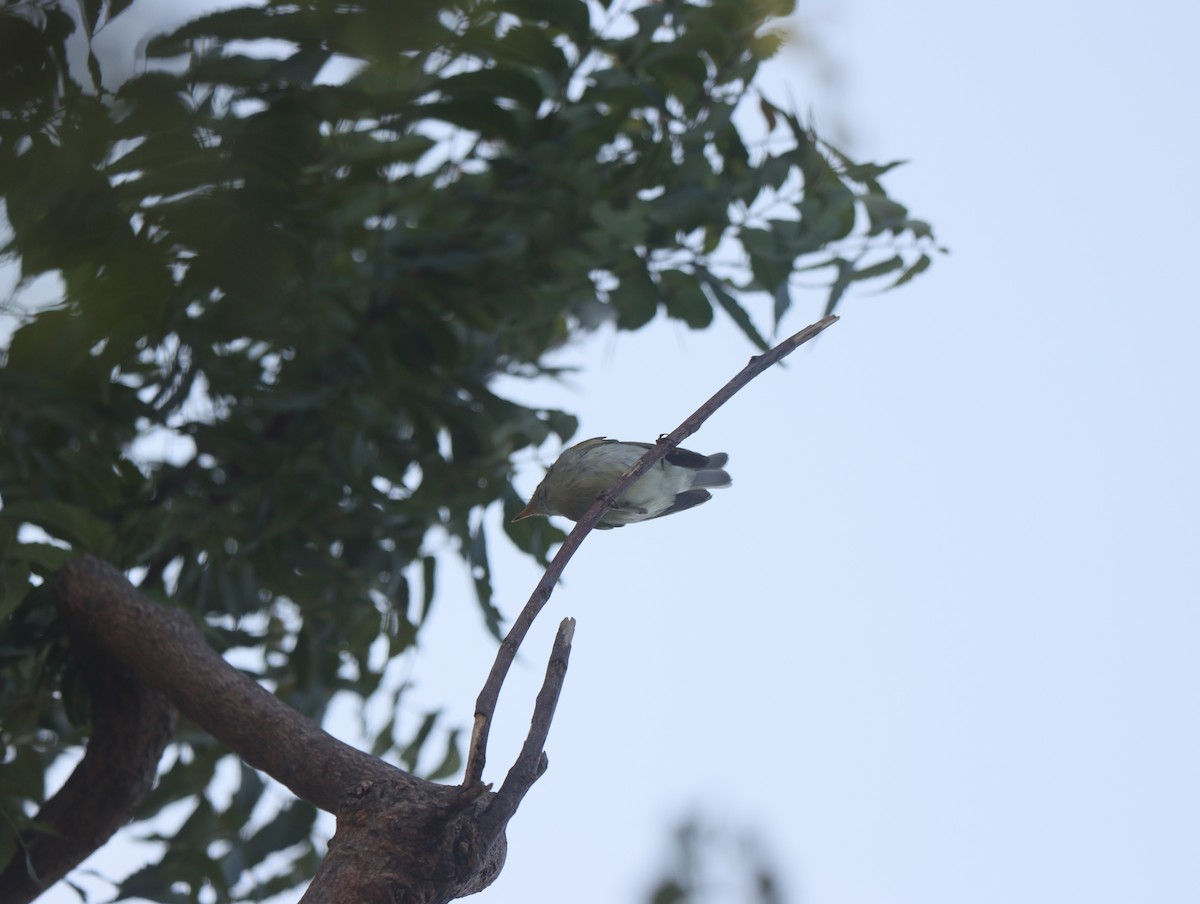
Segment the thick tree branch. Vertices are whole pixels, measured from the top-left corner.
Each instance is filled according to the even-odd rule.
[[[117,704],[95,711],[87,756],[60,794],[44,808],[56,821],[30,845],[37,881],[27,878],[23,858],[16,858],[4,875],[0,901],[30,901],[126,822],[152,781],[160,754],[170,736],[176,707],[253,766],[275,777],[299,796],[337,815],[338,827],[328,853],[305,896],[304,902],[385,901],[401,904],[445,902],[483,889],[498,875],[507,851],[502,829],[485,832],[480,828],[492,797],[480,783],[470,787],[440,785],[420,779],[337,740],[232,667],[206,644],[200,631],[183,611],[159,605],[140,594],[115,567],[87,556],[61,567],[56,580],[56,596],[61,618],[82,653],[95,661],[93,698]],[[122,764],[123,746],[105,742],[110,735],[124,740],[131,732],[131,702],[109,690],[127,685],[145,697],[154,743],[139,737],[128,759],[137,760],[138,772],[124,779],[107,773]],[[535,723],[548,725],[554,706],[539,704]],[[103,815],[101,828],[95,828],[90,818],[95,811]],[[66,793],[78,783],[88,796]],[[121,793],[104,794],[106,780]]]
[[[754,356],[744,368],[670,434],[660,437],[656,445],[623,474],[597,501],[578,522],[565,540],[499,647],[494,664],[478,697],[463,786],[469,787],[481,781],[486,759],[486,747],[493,716],[503,682],[519,648],[538,614],[546,604],[561,574],[583,540],[627,487],[698,429],[710,416],[753,379],[837,321],[838,316],[828,316],[800,331],[762,355]]]
[[[337,829],[328,852],[300,904],[375,904],[441,904],[482,890],[494,880],[504,864],[507,848],[504,836],[485,840],[478,821],[488,798],[481,785],[468,794],[460,787],[425,783],[425,793],[413,795],[411,789],[387,780],[367,780],[346,791],[338,811]]]
[[[91,854],[132,818],[135,809],[153,785],[159,759],[174,730],[178,713],[165,697],[128,673],[120,664],[80,638],[74,652],[85,673],[91,699],[91,736],[84,756],[63,786],[35,815],[32,828],[21,834],[19,851],[0,875],[0,901],[12,904],[31,902]]]
[[[207,645],[199,629],[183,611],[161,606],[141,595],[118,570],[97,558],[88,557],[66,564],[58,574],[59,611],[74,637],[88,637],[148,685],[159,690],[186,715],[241,756],[247,763],[273,776],[300,797],[329,812],[336,812],[342,790],[370,777],[417,783],[415,778],[330,736],[311,720],[291,708],[227,663]]]

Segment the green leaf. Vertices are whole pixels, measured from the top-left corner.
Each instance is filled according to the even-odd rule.
[[[78,557],[78,552],[46,543],[34,542],[22,542],[11,549],[10,554],[11,561],[24,562],[27,569],[31,568],[36,573],[43,576],[47,576],[69,561]]]
[[[75,659],[71,659],[62,673],[60,681],[63,709],[69,722],[76,727],[86,727],[89,723],[91,699],[89,679],[85,671]]]
[[[104,557],[112,546],[112,526],[102,519],[70,503],[51,500],[39,501],[18,501],[7,504],[0,511],[0,518],[15,526],[25,523],[37,525],[50,534],[71,543],[77,552],[90,552]]]
[[[703,328],[709,325],[713,318],[712,306],[701,285],[693,275],[672,270],[660,273],[661,289],[667,314],[686,323],[690,327],[696,329]]]
[[[791,305],[790,282],[788,278],[779,283],[772,294],[773,298],[773,314],[774,326],[776,331],[781,320]]]
[[[424,624],[429,614],[435,597],[436,558],[430,555],[422,556],[422,605],[420,615],[417,623],[419,627]]]
[[[669,879],[664,881],[652,891],[650,898],[651,904],[680,904],[689,900],[691,896],[677,880]]]
[[[621,283],[611,294],[612,303],[618,312],[617,324],[618,328],[628,330],[637,329],[653,319],[660,301],[660,292],[648,273],[645,262],[634,254],[625,254],[615,272]]]
[[[496,640],[502,640],[501,625],[503,621],[503,616],[493,603],[490,566],[487,550],[485,533],[480,526],[470,530],[465,549],[467,561],[470,567],[474,581],[478,603],[484,615],[486,627]]]
[[[567,63],[562,51],[556,44],[546,30],[536,26],[522,25],[511,29],[491,49],[497,60],[524,64],[543,69],[555,79],[562,77],[567,73]]]
[[[868,234],[877,235],[885,231],[897,234],[907,228],[908,220],[908,212],[905,206],[885,196],[873,192],[862,197],[861,201],[866,212],[870,224]]]
[[[766,351],[770,346],[755,327],[748,313],[722,282],[703,269],[697,273],[704,281],[705,285],[713,295],[716,301],[726,312],[747,337],[761,350]]]
[[[0,563],[0,624],[4,623],[24,599],[30,587],[30,568],[28,563],[13,559]]]
[[[545,409],[540,413],[544,414],[551,430],[563,441],[571,439],[576,433],[579,425],[578,418],[566,412],[555,409]]]
[[[506,0],[503,4],[504,11],[529,20],[536,20],[564,32],[576,41],[581,41],[589,36],[591,24],[587,4],[578,0]]]
[[[17,529],[15,525],[0,520],[0,563],[5,559],[11,546],[15,540],[17,535]]]
[[[457,729],[449,731],[446,750],[442,760],[437,767],[424,778],[429,781],[439,781],[454,775],[462,768],[462,759],[459,742],[459,731]]]
[[[438,120],[470,130],[486,138],[498,139],[518,144],[524,128],[511,111],[505,110],[486,99],[465,101],[453,100],[426,104],[419,108],[421,119]]]
[[[895,255],[885,260],[864,268],[857,269],[855,273],[855,280],[865,280],[888,274],[904,266],[904,261],[899,255]]]
[[[5,768],[0,771],[0,800],[16,798],[41,803],[45,798],[43,763],[42,758],[37,751],[27,746],[15,749],[5,763]],[[18,807],[13,813],[23,815]]]
[[[441,81],[438,87],[439,93],[444,97],[466,102],[486,100],[490,102],[496,98],[509,98],[536,112],[545,98],[541,85],[536,79],[517,68],[505,66],[499,66],[486,69],[457,74]]]
[[[261,863],[267,856],[308,840],[312,832],[317,813],[317,809],[307,802],[298,800],[285,807],[274,817],[257,831],[240,843],[246,863],[252,866]]]
[[[646,231],[648,208],[641,204],[628,204],[618,207],[609,199],[601,199],[592,204],[589,210],[591,217],[603,232],[606,238],[617,238],[625,245],[636,242]]]
[[[831,262],[836,268],[837,275],[830,287],[823,316],[828,316],[834,312],[846,290],[854,279],[855,270],[853,263],[841,258],[837,258]]]
[[[150,56],[173,56],[178,54],[176,47],[182,42],[203,38],[250,41],[267,38],[284,38],[282,17],[272,15],[271,9],[256,7],[241,7],[216,12],[201,16],[185,24],[172,33],[151,38],[145,52]]]
[[[433,711],[425,715],[419,728],[413,739],[400,754],[401,761],[409,772],[415,773],[422,748],[432,732],[440,715],[440,711]]]
[[[910,266],[891,284],[890,288],[895,288],[905,284],[916,276],[928,269],[932,262],[930,257],[926,254],[923,254]]]
[[[793,262],[800,249],[796,247],[786,247],[783,235],[785,228],[780,224],[773,224],[780,228],[776,231],[753,228],[743,228],[739,230],[738,237],[746,250],[756,286],[764,291],[774,292],[777,287],[788,279],[793,269]]]

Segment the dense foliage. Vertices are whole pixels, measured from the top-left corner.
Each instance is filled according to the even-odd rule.
[[[487,506],[520,507],[510,479],[513,454],[575,431],[571,414],[516,405],[491,390],[497,374],[540,376],[544,353],[603,323],[634,330],[661,313],[702,329],[721,311],[762,347],[747,306],[767,305],[777,320],[790,306],[789,278],[801,267],[830,273],[829,309],[856,278],[908,279],[929,265],[930,230],[885,193],[877,180],[888,167],[852,164],[751,87],[758,65],[781,40],[766,25],[790,10],[787,0],[667,0],[621,10],[582,0],[496,0],[455,3],[295,0],[215,13],[148,41],[136,75],[114,86],[95,37],[128,3],[5,2],[0,9],[0,194],[9,226],[2,251],[24,286],[49,273],[62,281],[56,302],[23,309],[18,291],[4,309],[13,328],[0,369],[0,810],[0,863],[14,855],[14,830],[41,798],[47,766],[87,736],[87,704],[45,580],[65,558],[90,551],[127,570],[145,593],[195,613],[218,649],[254,648],[264,664],[258,675],[289,703],[319,720],[336,690],[367,696],[379,690],[378,661],[410,647],[436,594],[430,530],[448,533],[472,572],[483,617],[496,630],[482,513]],[[249,768],[231,802],[218,808],[204,793],[223,750],[186,725],[142,817],[185,799],[193,812],[160,864],[130,878],[121,892],[169,900],[261,898],[312,873],[311,807],[299,802],[255,834],[244,829],[264,786]],[[409,738],[387,725],[373,748],[411,766],[435,726],[431,717]],[[562,535],[539,518],[506,527],[511,542],[540,558]],[[749,147],[732,120],[736,107],[753,111],[768,138]],[[267,880],[246,871],[280,849],[289,855]],[[452,737],[438,775],[458,768]]]

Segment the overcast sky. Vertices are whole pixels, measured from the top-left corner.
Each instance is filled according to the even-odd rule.
[[[886,182],[954,251],[902,291],[848,297],[841,322],[734,398],[688,445],[702,452],[728,451],[734,485],[705,506],[678,516],[591,536],[574,560],[506,687],[485,780],[499,782],[521,742],[557,619],[578,618],[574,654],[548,747],[550,767],[510,825],[508,866],[481,902],[604,904],[639,901],[670,855],[670,826],[694,812],[730,834],[753,833],[783,877],[790,901],[808,904],[1111,904],[1200,902],[1200,585],[1197,402],[1200,319],[1194,280],[1200,186],[1195,165],[1200,8],[1185,3],[964,3],[959,0],[817,0],[804,4],[835,82],[785,54],[770,68],[777,101],[795,98],[862,160],[908,159]],[[583,436],[649,440],[674,427],[741,366],[752,349],[728,321],[700,334],[662,321],[636,335],[601,335],[565,356],[583,369],[569,386],[512,386],[523,398],[577,411]],[[418,685],[407,701],[465,727],[494,652],[465,582],[446,567],[422,652],[398,669]],[[538,579],[537,568],[495,542],[497,603],[513,615]],[[794,331],[819,316],[823,295],[811,291],[783,326]],[[107,848],[88,863],[102,873],[121,873]],[[521,484],[529,492],[542,475],[531,460]]]

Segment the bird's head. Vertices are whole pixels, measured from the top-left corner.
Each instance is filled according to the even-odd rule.
[[[546,487],[542,484],[536,489],[527,505],[513,518],[513,522],[536,516],[548,516],[554,513],[549,506],[547,500]]]

